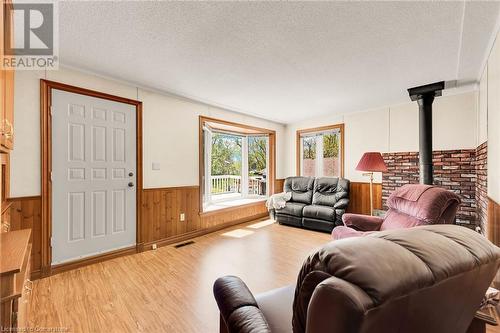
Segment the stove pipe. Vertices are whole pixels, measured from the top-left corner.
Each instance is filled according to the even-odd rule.
[[[432,185],[433,183],[433,171],[432,154],[433,150],[432,143],[432,105],[435,97],[440,96],[446,82],[442,81],[426,85],[408,89],[408,92],[412,101],[417,101],[419,108],[419,151],[420,183]]]

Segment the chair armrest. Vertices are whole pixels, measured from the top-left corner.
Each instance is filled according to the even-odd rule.
[[[343,198],[339,200],[334,204],[334,209],[346,209],[349,203],[349,199],[347,198]]]
[[[228,332],[253,333],[270,333],[271,331],[263,313],[260,310],[254,297],[251,292],[243,281],[237,277],[233,276],[225,276],[216,280],[214,284],[213,290],[216,301],[222,317],[226,325]]]
[[[384,220],[380,217],[364,215],[347,213],[343,215],[342,219],[345,226],[350,227],[356,230],[363,231],[378,231],[380,228]]]

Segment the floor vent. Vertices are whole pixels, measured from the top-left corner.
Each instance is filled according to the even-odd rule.
[[[189,241],[182,243],[181,243],[173,246],[176,248],[178,248],[190,245],[196,243],[193,241]]]

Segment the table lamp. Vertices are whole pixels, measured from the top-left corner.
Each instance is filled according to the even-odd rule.
[[[364,171],[363,176],[370,176],[370,215],[373,215],[373,172],[387,172],[387,167],[380,152],[365,152],[357,165],[356,170],[360,171]]]

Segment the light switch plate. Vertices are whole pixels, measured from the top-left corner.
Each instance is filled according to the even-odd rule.
[[[180,215],[180,221],[185,221],[185,215],[186,214],[182,213]]]
[[[161,164],[156,162],[153,162],[152,165],[152,170],[160,170],[161,166]]]

